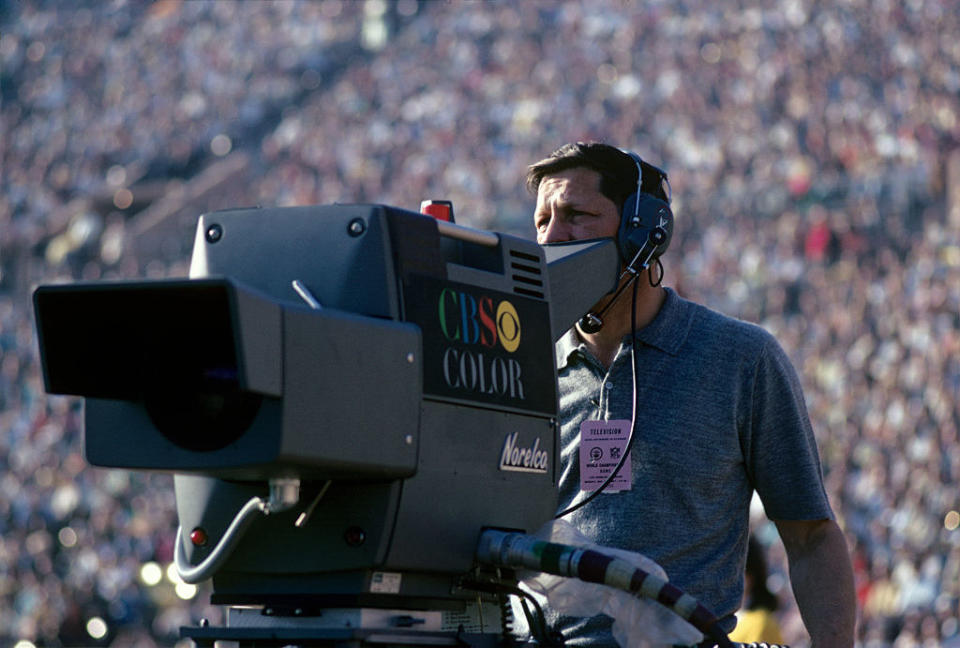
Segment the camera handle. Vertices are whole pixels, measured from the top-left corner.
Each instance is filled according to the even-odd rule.
[[[212,576],[229,557],[249,527],[260,514],[267,515],[284,511],[296,506],[299,501],[300,483],[299,479],[273,478],[269,480],[270,495],[268,500],[258,496],[250,499],[240,510],[231,522],[220,540],[207,557],[197,565],[191,565],[186,556],[184,546],[182,526],[178,527],[175,546],[175,562],[177,573],[185,583],[196,584]]]

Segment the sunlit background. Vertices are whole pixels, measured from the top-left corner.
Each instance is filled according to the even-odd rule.
[[[855,558],[861,646],[958,645],[960,585],[958,398],[960,391],[960,14],[951,0],[715,0],[585,0],[581,2],[317,0],[309,2],[160,2],[15,0],[0,3],[0,143],[0,643],[25,648],[62,645],[175,646],[179,627],[221,617],[208,603],[209,590],[180,584],[170,567],[176,522],[170,477],[90,469],[81,456],[79,402],[43,394],[29,299],[33,285],[58,280],[185,275],[197,215],[218,208],[376,201],[415,210],[423,198],[451,199],[460,224],[530,236],[533,200],[521,186],[525,167],[568,140],[600,139],[635,150],[669,171],[678,226],[666,265],[666,284],[715,308],[762,324],[777,335],[801,372],[824,463],[827,487]],[[787,640],[796,646],[806,643],[783,571],[783,552],[773,528],[758,514],[754,531],[765,547]]]

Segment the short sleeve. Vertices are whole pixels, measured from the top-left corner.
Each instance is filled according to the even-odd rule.
[[[799,520],[834,519],[824,487],[818,450],[798,377],[785,353],[773,337],[769,336],[757,361],[753,379],[749,425],[744,443],[748,474],[770,519]]]

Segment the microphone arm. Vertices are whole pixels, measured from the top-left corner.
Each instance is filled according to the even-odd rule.
[[[666,239],[666,232],[661,226],[652,229],[645,243],[637,252],[625,268],[618,279],[619,286],[611,299],[598,312],[590,311],[579,320],[579,327],[584,333],[593,334],[600,331],[604,323],[602,317],[624,292],[638,277],[640,272],[648,268],[653,259],[658,248]],[[630,274],[629,280],[623,283],[623,278]]]

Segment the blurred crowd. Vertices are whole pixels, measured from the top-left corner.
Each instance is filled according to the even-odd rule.
[[[307,2],[25,2],[0,5],[0,156],[0,642],[28,641],[38,645],[174,645],[179,626],[219,617],[206,595],[155,575],[170,563],[176,522],[170,477],[87,468],[81,455],[79,402],[44,395],[28,290],[38,281],[183,274],[192,232],[172,226],[152,250],[137,245],[134,234],[151,204],[195,184],[205,171],[241,155],[248,163],[230,167],[233,180],[177,208],[195,217],[204,210],[239,206],[379,202],[415,209],[424,198],[453,199],[458,223],[530,236],[532,199],[521,186],[525,167],[568,140],[599,139],[633,149],[669,171],[677,226],[664,280],[682,294],[767,327],[777,335],[801,373],[824,464],[827,488],[853,551],[860,608],[859,641],[864,647],[960,645],[960,405],[960,16],[942,0],[788,0],[527,2],[334,0]],[[774,529],[758,514],[754,532],[765,548],[788,642],[803,644]]]

